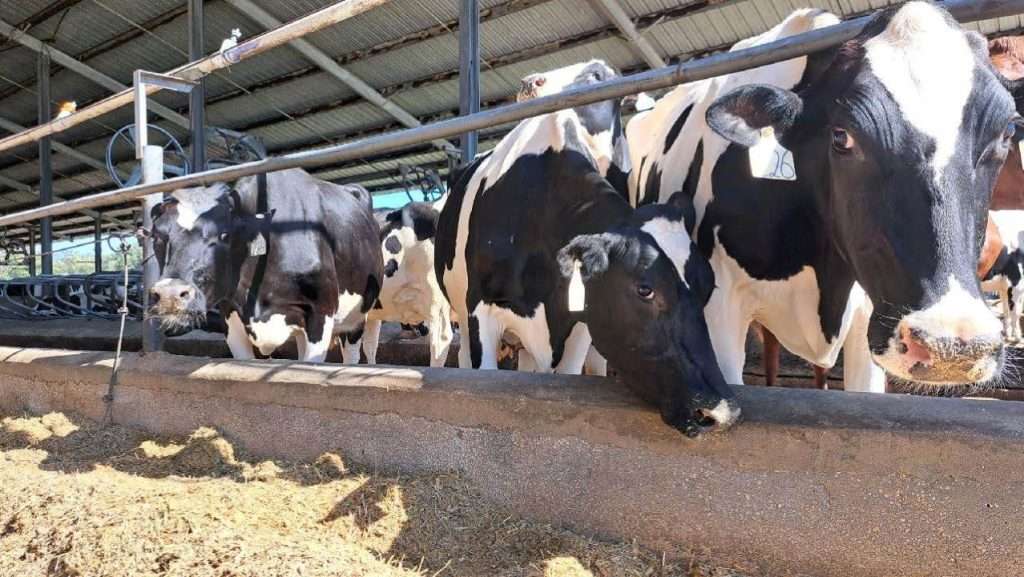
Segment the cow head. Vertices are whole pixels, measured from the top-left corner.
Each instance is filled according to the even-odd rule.
[[[385,262],[384,273],[386,278],[392,277],[401,267],[405,258],[412,252],[425,249],[432,250],[432,241],[429,247],[423,243],[434,238],[439,212],[428,202],[411,202],[400,209],[387,213],[381,232],[381,237]]]
[[[579,118],[586,133],[587,147],[598,157],[594,159],[600,173],[623,195],[627,195],[627,183],[628,175],[632,169],[628,147],[621,121],[620,110],[625,99],[598,102],[572,108]],[[528,75],[522,79],[520,90],[517,95],[517,102],[552,95],[566,90],[588,86],[616,78],[619,74],[603,61],[595,59],[546,72]]]
[[[234,298],[238,285],[241,266],[254,248],[265,250],[269,241],[266,235],[272,214],[245,215],[240,211],[238,197],[225,184],[177,190],[152,210],[152,242],[162,275],[150,292],[150,314],[159,319],[166,334],[180,334],[201,326],[208,311]],[[255,247],[253,242],[262,236],[262,245]]]
[[[740,409],[717,364],[702,311],[714,288],[714,276],[708,261],[695,249],[685,228],[683,211],[672,205],[651,205],[637,210],[626,224],[604,233],[577,236],[559,252],[558,259],[564,277],[570,277],[578,267],[585,289],[585,320],[597,349],[619,373],[621,378],[643,397],[659,406],[665,422],[692,436],[708,431],[728,428],[739,419]]]
[[[759,141],[764,127],[772,127],[780,142],[795,155],[797,183],[815,197],[828,239],[848,264],[874,304],[868,337],[874,360],[895,377],[937,385],[987,381],[1000,373],[1004,355],[999,323],[982,298],[975,274],[991,191],[1012,143],[1018,117],[1011,96],[990,67],[984,40],[963,30],[945,11],[929,3],[913,2],[875,16],[860,35],[832,53],[811,58],[828,59],[792,91],[765,85],[745,85],[719,98],[707,111],[708,126],[731,142],[750,147]]]

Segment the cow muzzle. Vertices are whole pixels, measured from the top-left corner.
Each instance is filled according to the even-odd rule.
[[[149,315],[158,318],[165,333],[170,335],[179,334],[200,326],[205,315],[206,308],[205,297],[193,284],[179,279],[161,279],[152,288],[149,293],[150,308]]]
[[[740,420],[741,410],[739,405],[734,398],[724,398],[694,409],[682,428],[686,436],[695,437],[710,433],[720,432],[729,429]]]
[[[955,306],[947,306],[943,303],[907,315],[899,321],[884,353],[874,359],[888,372],[898,378],[922,384],[940,386],[984,383],[998,376],[1002,368],[1005,354],[1000,322],[979,297],[968,301],[963,299]]]

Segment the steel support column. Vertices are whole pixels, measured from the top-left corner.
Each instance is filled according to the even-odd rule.
[[[28,273],[30,277],[36,276],[36,252],[35,247],[36,241],[35,226],[29,223],[28,228],[28,262],[27,260]]]
[[[102,254],[102,220],[98,215],[94,221],[94,272],[102,272],[103,265],[102,262],[103,255]]]
[[[158,280],[160,273],[157,260],[154,256],[152,238],[146,238],[142,240],[143,254],[143,294],[144,316],[142,331],[144,352],[152,352],[162,350],[163,336],[158,319],[149,316],[149,305],[150,291]],[[143,177],[143,183],[153,183],[163,181],[163,149],[159,146],[149,145],[144,148],[142,157]],[[163,194],[154,194],[144,197],[142,204],[142,212],[143,229],[152,231],[152,208],[161,202]]]
[[[192,153],[191,158],[191,171],[196,172],[206,171],[205,99],[205,79],[201,78],[190,93],[190,126]],[[188,0],[189,32],[189,57],[192,62],[204,58],[204,27],[203,0]]]
[[[479,30],[480,17],[479,0],[460,0],[459,29],[460,35],[459,39],[460,69],[459,78],[460,116],[473,114],[480,111],[480,53]],[[463,163],[468,164],[476,154],[478,136],[475,130],[462,134],[461,139],[461,154]]]
[[[38,140],[40,177],[39,188],[40,207],[44,207],[53,203],[53,191],[51,145],[51,137],[45,137]],[[38,121],[40,125],[48,123],[51,117],[50,92],[50,56],[45,50],[39,53],[37,74],[38,86]],[[48,217],[41,220],[41,262],[42,274],[48,275],[53,273],[52,250],[53,235],[52,224],[52,218]]]

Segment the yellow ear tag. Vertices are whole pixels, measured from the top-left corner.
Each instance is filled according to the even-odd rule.
[[[582,279],[580,270],[581,264],[579,261],[574,261],[574,269],[570,281],[568,289],[568,308],[570,312],[580,312],[584,310],[585,306],[585,290]]]
[[[791,181],[796,180],[795,163],[792,152],[783,147],[778,141],[772,127],[768,126],[761,129],[759,142],[748,149],[751,173],[754,178]]]

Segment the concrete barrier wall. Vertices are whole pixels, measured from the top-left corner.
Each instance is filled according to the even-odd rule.
[[[733,433],[692,441],[663,425],[658,415],[610,379],[436,369],[319,366],[277,361],[240,362],[155,354],[144,357],[127,354],[113,405],[114,420],[163,433],[187,434],[199,426],[215,426],[247,451],[262,456],[304,460],[333,449],[361,465],[408,472],[460,470],[487,496],[527,516],[603,536],[637,540],[652,547],[705,552],[721,564],[753,563],[772,575],[873,576],[1007,576],[1020,574],[1024,565],[1024,520],[1021,491],[1024,468],[1024,404],[746,387],[738,391],[746,419]],[[62,410],[102,418],[111,354],[0,347],[0,409],[6,412]]]

